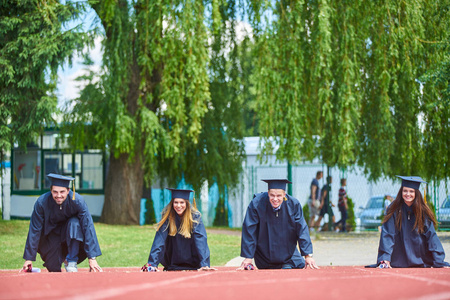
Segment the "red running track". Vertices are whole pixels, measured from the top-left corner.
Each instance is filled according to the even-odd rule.
[[[104,268],[104,273],[89,273],[85,268],[76,273],[18,273],[18,271],[6,270],[0,271],[0,299],[141,299],[193,299],[197,300],[208,299],[246,299],[251,300],[274,299],[375,299],[379,300],[396,299],[412,299],[435,300],[450,299],[450,268],[442,269],[367,269],[363,267],[323,267],[319,270],[270,270],[238,271],[229,267],[218,267],[219,271],[201,272],[194,271],[184,272],[171,272],[141,273],[138,268]]]

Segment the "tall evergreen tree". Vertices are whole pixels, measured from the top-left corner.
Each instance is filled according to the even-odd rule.
[[[0,149],[2,155],[1,160],[7,151],[11,149],[13,142],[24,148],[42,132],[45,126],[54,125],[54,115],[57,111],[57,97],[55,93],[57,80],[57,70],[66,62],[70,63],[75,51],[81,52],[85,46],[92,42],[92,35],[82,31],[81,26],[73,26],[74,22],[85,10],[85,5],[78,3],[67,2],[63,4],[56,1],[17,0],[13,1],[1,1],[0,6]]]

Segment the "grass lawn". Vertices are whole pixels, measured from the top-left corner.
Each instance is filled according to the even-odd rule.
[[[140,267],[146,263],[155,233],[155,225],[135,226],[110,225],[99,223],[95,223],[96,232],[103,255],[97,258],[98,262],[101,267]],[[18,220],[6,221],[0,220],[0,269],[20,269],[24,261],[22,257],[29,227],[29,221]],[[240,254],[240,237],[237,235],[232,235],[213,233],[208,233],[208,243],[211,254],[211,266],[221,266],[226,264],[230,260]],[[38,253],[34,266],[42,268],[42,261]],[[81,267],[89,267],[86,259],[80,266]]]

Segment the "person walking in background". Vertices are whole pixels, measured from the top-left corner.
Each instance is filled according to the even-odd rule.
[[[192,207],[189,201],[190,195],[193,190],[176,189],[168,188],[172,194],[171,202],[163,209],[161,221],[157,225],[157,231],[152,245],[147,264],[140,269],[144,272],[151,272],[158,271],[159,262],[163,265],[165,271],[188,270],[216,270],[210,267],[210,253],[207,241],[207,234],[199,212],[196,207],[194,198]]]
[[[285,192],[286,188],[286,184],[291,182],[285,179],[272,179],[270,180],[262,180],[268,183],[268,192],[256,194],[248,207],[242,228],[241,251],[241,256],[245,258],[239,269],[244,270],[253,269],[252,261],[254,257],[255,265],[260,269],[297,269],[310,267],[312,269],[318,269],[313,257],[313,250],[308,228],[305,220],[300,202]]]
[[[383,220],[386,214],[387,210],[387,209],[392,202],[393,200],[393,196],[390,194],[385,194],[383,204],[383,208],[381,214],[381,220]],[[381,232],[381,226],[382,225],[378,226],[378,232]]]
[[[83,197],[73,191],[69,188],[70,183],[74,178],[51,173],[46,176],[51,180],[51,186],[50,191],[42,195],[36,200],[31,217],[28,235],[23,257],[26,260],[21,271],[27,271],[32,269],[32,261],[35,261],[37,253],[40,254],[45,266],[49,272],[61,272],[61,266],[63,262],[67,272],[78,272],[77,264],[88,258],[90,271],[99,272],[103,272],[95,259],[102,254],[99,246],[93,221]]]
[[[348,205],[346,187],[347,181],[345,178],[341,178],[340,183],[341,181],[341,186],[338,193],[338,207],[341,214],[341,219],[334,225],[337,226],[341,225],[341,232],[345,232],[347,231],[346,226],[346,221],[348,217]]]
[[[393,201],[394,200],[392,195],[390,194],[385,194],[383,208],[382,215],[383,219],[386,214],[388,208],[391,204]]]
[[[435,230],[437,222],[433,213],[426,203],[419,189],[421,183],[427,183],[419,177],[415,177],[396,176],[402,179],[402,185],[395,199],[389,207],[383,220],[378,252],[377,264],[366,267],[390,268],[423,267],[450,267],[450,264],[444,261],[445,257],[445,252]]]
[[[319,214],[320,200],[320,194],[319,181],[323,176],[323,172],[321,171],[317,171],[316,176],[312,181],[310,187],[310,196],[308,200],[309,212],[309,227],[311,231],[314,231],[314,227],[316,218]]]
[[[335,222],[335,217],[332,209],[335,205],[330,201],[330,197],[332,178],[331,176],[327,176],[327,184],[322,188],[321,199],[319,218],[316,223],[316,228],[319,228],[321,222],[325,214],[328,214],[332,221],[333,226]],[[331,227],[330,230],[332,229]]]

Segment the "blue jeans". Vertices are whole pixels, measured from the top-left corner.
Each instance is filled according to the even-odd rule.
[[[344,232],[348,231],[346,229],[346,225],[347,215],[348,217],[347,210],[345,209],[341,209],[343,210],[340,210],[341,215],[341,219],[338,223],[338,224],[341,223],[342,225],[342,231]]]

